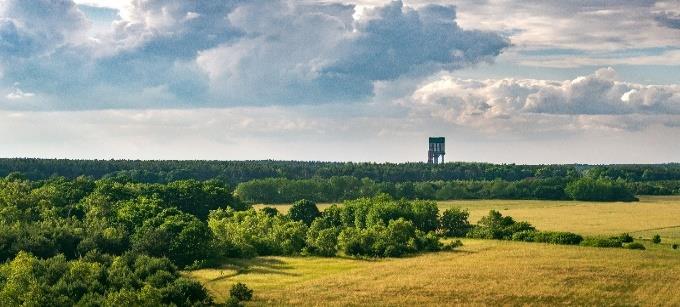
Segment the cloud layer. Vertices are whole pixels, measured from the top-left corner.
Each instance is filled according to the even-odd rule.
[[[0,102],[0,109],[22,108],[38,110],[263,105],[350,102],[365,100],[372,97],[374,82],[396,79],[406,75],[417,76],[441,70],[452,70],[492,60],[510,45],[507,39],[495,33],[461,29],[456,23],[456,12],[453,6],[432,5],[416,8],[408,7],[397,1],[368,10],[357,20],[354,5],[330,3],[319,4],[280,0],[236,1],[169,1],[151,0],[135,1],[121,10],[110,31],[87,37],[89,22],[71,0],[7,0],[0,4],[0,53],[5,55],[0,62],[6,91],[12,91],[10,84],[18,83],[34,94],[22,104]]]
[[[72,0],[19,0],[0,0],[0,156],[40,155],[50,157],[124,158],[301,159],[402,161],[422,159],[422,142],[430,135],[447,135],[452,159],[509,162],[651,162],[677,160],[680,144],[675,140],[680,130],[680,35],[678,1],[618,0],[575,1],[435,0],[331,0]],[[88,7],[83,4],[116,8],[112,10]]]
[[[641,125],[654,123],[653,118],[661,119],[669,125],[680,115],[680,85],[646,85],[617,81],[615,71],[611,68],[602,68],[590,75],[578,77],[572,80],[558,81],[527,79],[502,79],[478,80],[462,79],[446,74],[421,86],[409,98],[402,100],[402,105],[409,107],[415,112],[425,113],[431,116],[442,118],[452,123],[463,125],[483,125],[491,126],[491,122],[506,122],[515,123],[529,119],[538,124],[543,119],[553,120],[558,117],[584,120],[591,119],[604,125],[603,116],[621,116],[609,119],[612,123],[617,121],[623,126],[633,129]],[[553,127],[568,128],[552,122]],[[677,115],[669,119],[665,115]]]

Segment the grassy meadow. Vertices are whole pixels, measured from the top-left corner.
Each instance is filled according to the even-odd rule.
[[[453,206],[469,208],[473,223],[493,208],[520,220],[527,220],[541,230],[570,231],[590,236],[619,234],[626,231],[646,245],[647,250],[612,249],[503,241],[463,239],[464,246],[454,251],[423,254],[409,257],[374,260],[344,258],[294,257],[260,257],[248,260],[230,258],[218,269],[202,269],[186,273],[204,284],[219,303],[225,300],[231,285],[242,281],[255,290],[254,300],[246,305],[367,306],[395,305],[406,306],[471,304],[476,305],[616,305],[680,306],[680,297],[675,289],[680,289],[680,250],[671,250],[670,243],[680,243],[680,197],[642,197],[638,203],[605,203],[562,201],[509,201],[505,200],[451,201],[439,202],[442,210]],[[663,237],[663,244],[656,245],[646,240],[657,233]],[[279,205],[278,210],[285,212],[289,206]]]

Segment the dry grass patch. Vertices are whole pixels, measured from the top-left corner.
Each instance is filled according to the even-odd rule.
[[[680,298],[675,292],[680,286],[680,252],[667,250],[655,250],[639,251],[619,249],[606,249],[499,241],[465,240],[465,245],[460,251],[432,253],[412,257],[371,261],[336,258],[274,257],[257,258],[252,264],[244,262],[235,266],[256,269],[223,277],[216,276],[215,270],[200,270],[189,273],[203,282],[219,300],[223,300],[231,284],[243,281],[255,290],[253,305],[360,306],[440,306],[456,304],[499,305],[645,305],[649,306],[668,305],[680,305]],[[234,267],[227,267],[227,272],[234,272]]]
[[[680,243],[680,197],[641,197],[639,202],[628,203],[616,202],[547,201],[509,200],[448,201],[439,203],[442,209],[456,206],[470,209],[470,219],[473,223],[486,214],[492,209],[500,211],[503,215],[508,215],[518,220],[525,220],[542,230],[569,231],[585,235],[614,235],[627,232],[636,237],[651,238],[654,234],[659,233],[665,241]]]

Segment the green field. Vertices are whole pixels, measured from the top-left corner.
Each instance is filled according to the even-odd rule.
[[[344,258],[292,257],[261,257],[250,260],[228,259],[221,268],[192,271],[187,274],[203,282],[219,303],[227,298],[229,287],[236,282],[244,282],[255,290],[255,298],[249,305],[360,305],[364,306],[397,305],[406,306],[468,304],[477,305],[620,305],[668,306],[680,305],[680,297],[675,289],[680,289],[680,250],[671,250],[670,243],[680,241],[680,197],[643,197],[639,203],[604,203],[557,201],[449,201],[439,203],[442,209],[454,206],[469,208],[473,222],[493,208],[521,220],[526,220],[543,230],[563,230],[589,235],[604,235],[628,232],[643,242],[649,248],[644,251],[482,240],[464,240],[464,246],[456,251],[432,253],[403,258],[375,260],[365,260]],[[658,232],[663,238],[662,244],[655,245],[645,240]],[[284,212],[287,206],[278,206]]]

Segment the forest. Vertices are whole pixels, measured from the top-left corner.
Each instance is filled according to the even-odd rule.
[[[20,159],[0,160],[0,249],[0,301],[1,305],[72,306],[170,305],[183,306],[212,305],[212,297],[200,282],[182,275],[181,271],[214,266],[227,259],[275,255],[314,255],[324,257],[342,256],[363,258],[390,257],[457,248],[461,242],[456,240],[442,241],[443,236],[612,247],[629,247],[626,236],[607,238],[587,238],[575,233],[541,231],[529,224],[492,211],[475,225],[471,223],[465,210],[454,208],[439,212],[436,200],[461,199],[545,199],[611,201],[635,201],[638,194],[679,194],[678,166],[534,166],[452,163],[436,166],[421,164],[382,164],[254,161],[250,162],[172,161],[83,161]],[[272,207],[254,210],[251,203],[295,203],[285,215]],[[320,211],[315,202],[339,203]],[[238,292],[253,296],[243,284]]]

